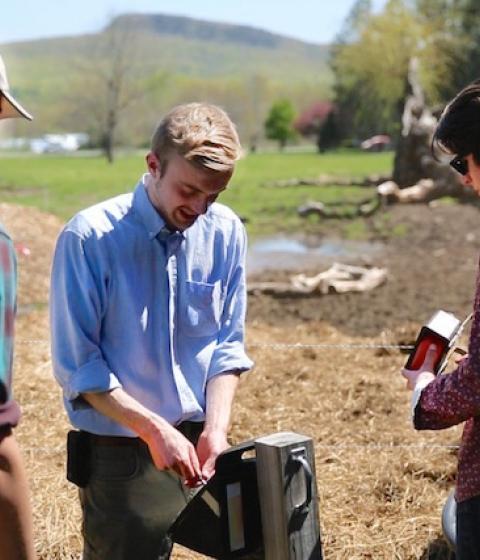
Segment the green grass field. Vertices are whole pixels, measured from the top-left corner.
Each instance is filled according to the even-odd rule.
[[[289,231],[318,224],[318,220],[311,218],[306,220],[297,216],[297,207],[305,202],[314,200],[326,203],[342,200],[355,201],[373,195],[373,189],[362,187],[341,187],[334,184],[320,187],[266,187],[266,183],[276,180],[295,178],[314,178],[323,175],[358,178],[375,173],[387,174],[392,170],[393,153],[369,154],[351,151],[324,154],[310,153],[265,153],[249,155],[240,162],[228,189],[219,200],[230,206],[240,215],[248,220],[247,228],[252,236],[282,231]],[[44,211],[55,214],[66,220],[80,209],[112,196],[131,190],[145,169],[143,154],[120,155],[112,166],[101,157],[61,156],[4,156],[0,158],[0,199],[5,202],[34,206]],[[354,219],[348,226],[353,236],[362,233],[360,223]]]

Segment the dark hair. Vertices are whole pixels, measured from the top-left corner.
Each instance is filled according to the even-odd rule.
[[[480,164],[480,79],[463,88],[445,108],[440,118],[432,139],[432,150],[434,154],[437,149],[442,152],[463,157],[472,154],[476,162]]]

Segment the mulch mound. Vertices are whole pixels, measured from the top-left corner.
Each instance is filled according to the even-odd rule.
[[[389,268],[388,283],[372,292],[290,298],[252,296],[249,301],[247,345],[257,367],[243,377],[233,411],[232,442],[238,442],[278,431],[293,431],[313,437],[324,553],[325,559],[448,559],[448,550],[441,536],[440,517],[443,504],[454,483],[459,428],[435,433],[415,433],[409,418],[409,396],[399,372],[407,357],[393,345],[412,343],[420,326],[438,308],[448,309],[461,316],[470,311],[480,240],[478,209],[454,204],[432,208],[423,205],[393,208],[389,218],[392,230],[399,224],[407,224],[405,236],[389,238],[385,252],[371,264]],[[49,345],[47,303],[51,253],[61,225],[58,219],[33,209],[0,204],[0,219],[14,236],[19,253],[20,286],[15,373],[15,393],[23,408],[24,418],[16,432],[25,453],[33,494],[37,550],[41,559],[77,558],[81,547],[79,533],[80,519],[75,488],[65,482],[65,434],[68,428],[58,388],[52,378]],[[188,560],[204,557],[177,546],[173,558]],[[262,280],[278,279],[278,275],[269,272]]]

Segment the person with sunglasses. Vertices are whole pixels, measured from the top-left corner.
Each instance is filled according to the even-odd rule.
[[[468,172],[468,162],[466,158],[465,157],[461,157],[455,156],[454,158],[450,160],[449,164],[452,168],[463,176],[466,176]]]
[[[468,352],[457,364],[456,368],[448,375],[434,376],[435,347],[429,347],[423,365],[415,370],[402,369],[402,374],[407,380],[407,388],[413,390],[412,405],[415,429],[443,429],[465,422],[464,430],[458,458],[458,471],[455,491],[456,507],[456,560],[480,560],[480,274],[477,284]],[[441,116],[433,136],[432,147],[434,152],[440,151],[454,156],[449,163],[462,177],[462,182],[480,195],[480,82],[471,84],[462,90],[446,107]]]
[[[16,305],[16,263],[15,252],[12,240],[0,222],[0,560],[32,560],[35,556],[33,541],[32,519],[27,478],[22,457],[12,429],[17,425],[20,417],[20,410],[17,403],[12,397],[12,376],[14,320]],[[22,117],[31,120],[31,115],[14,99],[9,90],[5,66],[0,56],[0,119]]]

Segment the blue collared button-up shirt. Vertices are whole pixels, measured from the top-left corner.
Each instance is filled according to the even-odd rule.
[[[119,196],[80,212],[65,227],[58,240],[53,263],[51,290],[52,355],[55,375],[63,390],[66,409],[73,425],[89,432],[106,435],[137,435],[90,407],[81,397],[82,392],[106,392],[119,386],[145,406],[175,425],[184,420],[200,421],[205,418],[205,386],[212,376],[231,371],[244,372],[253,365],[245,353],[243,340],[246,302],[245,277],[246,234],[243,225],[237,216],[225,206],[215,203],[184,233],[167,231],[163,220],[150,202],[143,180],[133,193]]]

